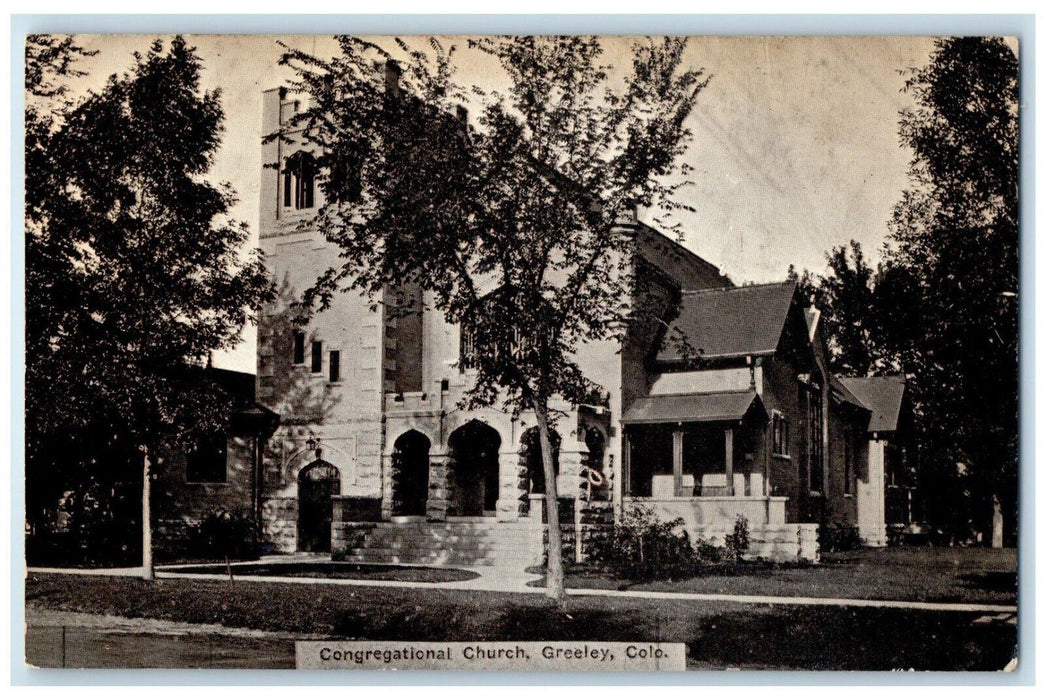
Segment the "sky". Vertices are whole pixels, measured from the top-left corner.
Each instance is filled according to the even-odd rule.
[[[906,186],[910,152],[900,144],[897,133],[899,111],[913,103],[904,90],[905,70],[928,63],[933,40],[923,37],[691,37],[684,59],[686,66],[702,67],[712,77],[689,120],[694,139],[684,158],[692,167],[691,184],[679,191],[679,198],[697,210],[680,216],[685,245],[739,283],[783,280],[790,265],[823,273],[827,250],[854,239],[874,262],[886,238],[891,211]],[[278,66],[282,43],[320,55],[330,55],[336,48],[332,38],[320,36],[194,35],[187,38],[203,61],[202,88],[221,89],[226,118],[223,140],[212,170],[213,180],[229,182],[240,197],[232,216],[249,224],[256,241],[259,204],[262,91],[288,82],[290,69]],[[101,89],[107,77],[133,66],[133,51],[146,51],[154,36],[141,35],[79,36],[80,44],[99,52],[79,66],[89,74],[75,86],[78,91]],[[505,85],[503,77],[491,62],[466,49],[459,52],[458,82],[496,89]],[[217,366],[254,372],[254,330],[248,329],[239,348],[214,357]],[[615,37],[604,39],[605,62],[624,70],[630,66],[630,39]],[[462,38],[444,41],[464,45]]]

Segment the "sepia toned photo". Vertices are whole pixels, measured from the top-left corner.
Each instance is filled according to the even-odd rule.
[[[995,36],[455,36],[30,34],[25,40],[25,601],[25,664],[33,670],[100,668],[542,671],[1015,671],[1018,667],[1018,325],[1019,41]]]

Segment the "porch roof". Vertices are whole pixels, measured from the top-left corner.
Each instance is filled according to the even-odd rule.
[[[765,422],[767,416],[764,406],[755,391],[737,391],[653,396],[637,399],[623,415],[622,423],[629,424],[729,421],[742,419],[751,411],[757,411]]]

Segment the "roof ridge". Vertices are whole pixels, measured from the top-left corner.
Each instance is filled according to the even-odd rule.
[[[894,380],[907,381],[906,377],[902,374],[891,374],[889,375],[880,375],[861,377],[838,376],[836,377],[842,381],[865,381],[888,380]]]
[[[729,286],[689,290],[685,289],[679,292],[684,295],[693,295],[732,291],[741,291],[764,287],[793,285],[797,284],[791,280],[785,280],[783,281],[762,283],[738,286]]]
[[[641,398],[675,397],[673,396],[704,396],[732,394],[758,394],[752,387],[747,389],[735,389],[716,391],[699,391],[695,392],[691,391],[677,392],[662,394],[648,394]],[[661,373],[664,374],[672,374],[670,373]]]

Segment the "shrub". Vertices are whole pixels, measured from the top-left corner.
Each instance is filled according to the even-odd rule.
[[[711,541],[707,540],[702,537],[698,537],[695,543],[694,549],[699,562],[710,564],[717,564],[721,562],[726,554],[726,547],[716,545]]]
[[[189,527],[187,541],[186,554],[188,558],[207,559],[221,559],[238,560],[259,558],[259,546],[252,518],[243,514],[220,511],[206,516],[198,523]]]
[[[620,522],[592,542],[591,561],[608,570],[617,577],[643,581],[682,577],[696,573],[700,560],[690,542],[689,536],[682,528],[683,522],[681,518],[666,522],[657,520],[650,509],[635,507],[626,513]]]
[[[738,514],[735,520],[733,532],[725,537],[726,552],[734,559],[735,563],[740,563],[743,557],[748,551],[750,547],[750,536],[748,520],[746,516]]]
[[[862,544],[858,528],[851,524],[835,521],[822,525],[820,529],[820,547],[822,551],[829,552],[851,551],[860,548]]]

